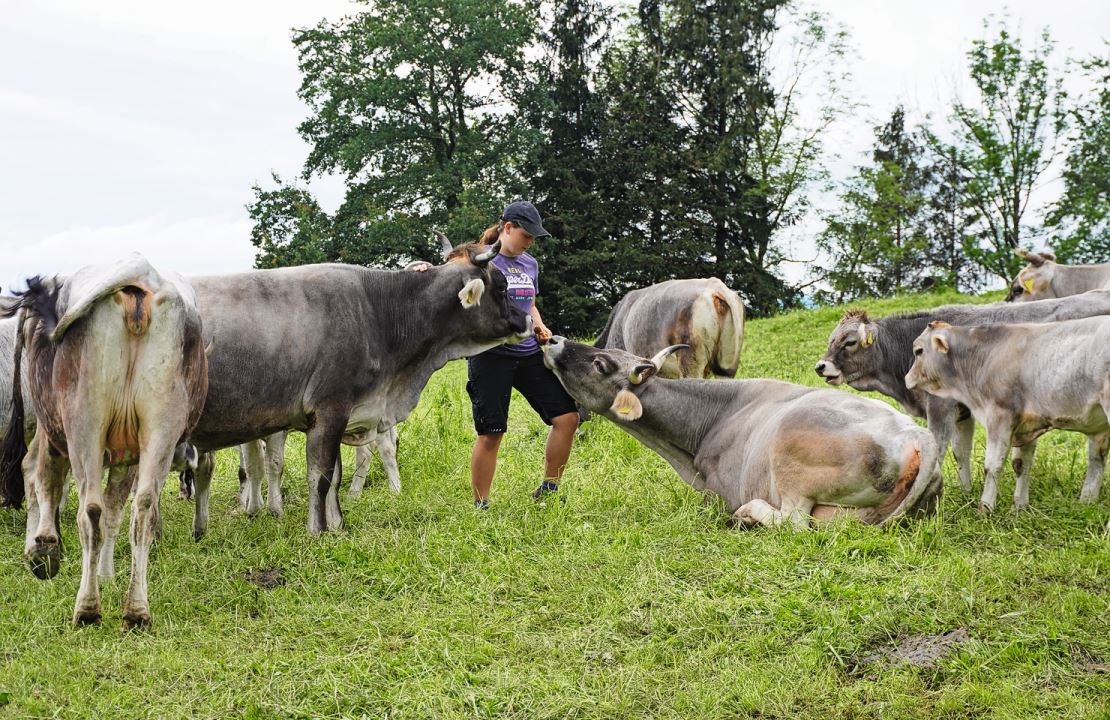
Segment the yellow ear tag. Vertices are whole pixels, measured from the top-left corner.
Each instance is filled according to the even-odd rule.
[[[1033,290],[1034,280],[1032,279],[1027,279],[1022,283],[1027,293],[1032,294]]]
[[[630,405],[625,404],[617,408],[617,412],[622,415],[627,415],[631,413],[634,408]]]
[[[869,331],[867,334],[866,338],[862,344],[862,347],[866,348],[871,346],[874,341],[874,337],[873,333]]]

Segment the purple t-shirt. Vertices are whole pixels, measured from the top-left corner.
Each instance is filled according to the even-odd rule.
[[[530,315],[538,290],[538,262],[526,252],[514,258],[499,254],[491,260],[491,264],[502,272],[508,283],[508,298],[519,306],[521,310]],[[534,335],[517,344],[505,344],[494,348],[488,352],[518,356],[527,356],[539,352],[539,345]]]

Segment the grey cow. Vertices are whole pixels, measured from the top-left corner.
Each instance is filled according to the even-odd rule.
[[[629,292],[613,309],[605,326],[595,343],[595,347],[623,349],[638,355],[650,355],[656,348],[678,344],[688,345],[689,349],[670,356],[659,373],[665,377],[734,377],[738,371],[743,340],[744,322],[744,307],[738,295],[717,278],[671,280]]]
[[[913,343],[914,362],[905,378],[907,387],[964,403],[986,427],[985,482],[980,504],[982,510],[992,510],[996,502],[998,477],[1009,448],[1016,445],[1014,509],[1022,509],[1028,505],[1028,468],[1032,466],[1037,437],[1054,428],[1076,431],[1089,437],[1089,463],[1080,499],[1089,502],[1098,498],[1110,436],[1110,317],[1096,317],[1049,324],[1022,324],[956,328],[944,322],[932,322]]]
[[[84,268],[66,279],[31,279],[18,304],[25,329],[17,338],[14,369],[19,370],[24,343],[37,427],[25,464],[38,505],[28,518],[39,522],[29,554],[35,573],[45,577],[56,572],[61,550],[56,518],[67,471],[72,467],[80,497],[77,521],[82,551],[82,576],[73,617],[74,624],[95,623],[101,618],[99,585],[106,539],[116,537],[124,504],[134,486],[135,496],[131,526],[132,573],[123,613],[125,627],[146,626],[151,623],[147,593],[147,572],[150,549],[159,525],[159,494],[175,453],[199,419],[207,388],[207,370],[200,317],[192,289],[179,275],[158,273],[138,254],[112,266]],[[20,399],[4,442],[4,456],[8,458],[10,445],[22,440],[24,421]],[[104,467],[112,468],[106,488],[101,485]],[[13,473],[5,477],[10,498]]]
[[[621,350],[603,350],[555,336],[548,343],[544,362],[553,370],[571,395],[589,410],[604,415],[667,460],[685,482],[699,491],[719,495],[742,524],[776,525],[787,522],[806,528],[811,516],[824,517],[841,512],[871,523],[882,523],[910,511],[934,507],[941,479],[936,469],[937,447],[930,433],[884,403],[858,396],[771,380],[708,380],[654,378],[674,347],[668,348],[649,360]]]
[[[1025,302],[1076,295],[1098,289],[1110,289],[1110,263],[1082,265],[1070,265],[1058,264],[1054,253],[1047,251],[1036,253],[1018,249],[1017,254],[1028,262],[1015,279],[1006,298],[1007,301]]]
[[[309,490],[307,530],[314,534],[340,528],[342,521],[337,485],[331,481],[342,440],[358,441],[369,433],[384,432],[409,415],[430,375],[450,360],[481,352],[506,341],[518,341],[531,333],[531,319],[507,298],[505,278],[487,267],[499,249],[465,245],[455,249],[446,262],[425,272],[385,271],[342,265],[313,265],[193,279],[210,343],[208,401],[191,439],[202,453],[196,474],[195,537],[200,537],[207,528],[212,461],[207,451],[233,446],[291,428],[305,432]]]
[[[926,419],[943,454],[951,440],[961,490],[971,492],[971,467],[970,458],[974,428],[973,416],[954,400],[938,397],[922,390],[906,388],[904,378],[913,362],[912,343],[931,321],[941,321],[960,326],[1028,322],[1049,322],[1110,314],[1110,291],[1093,291],[1082,295],[1020,304],[998,303],[983,305],[953,305],[873,319],[863,310],[848,310],[830,336],[826,353],[814,368],[831,385],[847,384],[860,391],[877,391],[898,401],[908,413]],[[1022,466],[1026,473],[1032,468]]]

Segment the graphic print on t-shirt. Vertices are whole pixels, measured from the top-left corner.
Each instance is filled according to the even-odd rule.
[[[532,278],[520,268],[511,266],[503,269],[503,273],[508,283],[508,295],[510,299],[518,303],[523,309],[530,310],[536,294]]]

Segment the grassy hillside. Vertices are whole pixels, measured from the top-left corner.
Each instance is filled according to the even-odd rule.
[[[471,508],[467,463],[473,435],[461,361],[436,374],[400,435],[403,493],[390,495],[378,467],[363,498],[345,503],[348,530],[314,540],[306,536],[303,435],[289,441],[285,518],[247,518],[234,510],[236,455],[221,452],[208,537],[195,544],[190,535],[191,504],[178,501],[173,480],[163,496],[165,535],[153,554],[150,595],[156,628],[145,634],[120,632],[120,610],[130,562],[126,540],[117,549],[118,577],[104,586],[103,626],[75,630],[68,626],[80,574],[72,498],[63,521],[68,557],[54,581],[36,581],[21,562],[24,513],[0,511],[0,717],[272,717],[767,718],[1106,717],[1110,686],[1110,545],[1104,533],[1110,489],[1094,507],[1076,502],[1086,462],[1083,437],[1056,433],[1043,438],[1033,475],[1030,511],[1016,518],[1005,509],[983,520],[957,488],[950,459],[940,516],[900,528],[876,529],[845,520],[820,531],[728,529],[725,515],[680,482],[667,465],[610,423],[595,420],[575,449],[562,492],[568,501],[536,505],[529,496],[539,479],[545,426],[516,398],[488,513]],[[741,374],[820,384],[812,369],[841,311],[829,308],[749,322]],[[939,637],[955,644],[933,664],[871,660],[911,640],[923,645]],[[949,294],[869,303],[876,315],[960,299]],[[280,567],[285,584],[264,590],[246,576]],[[1013,484],[1008,472],[999,493],[1002,508]],[[976,481],[981,482],[982,436],[979,432]]]

